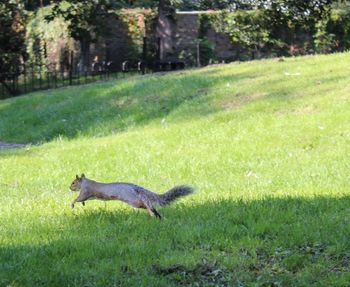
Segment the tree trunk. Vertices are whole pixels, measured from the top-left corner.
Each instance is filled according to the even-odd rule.
[[[158,9],[158,13],[161,14],[165,14],[163,13],[167,14],[168,12],[173,10],[174,9],[172,5],[170,0],[159,0]]]

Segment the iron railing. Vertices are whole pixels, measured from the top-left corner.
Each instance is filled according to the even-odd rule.
[[[53,64],[47,66],[41,65],[23,65],[16,68],[15,72],[0,74],[0,99],[21,95],[35,91],[59,88],[66,86],[86,84],[92,82],[122,77],[126,77],[132,74],[143,74],[162,71],[172,71],[186,68],[184,62],[178,61],[166,61],[162,62],[158,61],[152,64],[142,61],[137,62],[125,61],[118,67],[112,62],[94,62],[89,69],[82,70],[78,65],[73,66],[60,64],[61,69],[56,69],[57,65]]]

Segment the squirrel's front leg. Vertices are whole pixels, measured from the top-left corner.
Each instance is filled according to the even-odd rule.
[[[78,197],[71,203],[71,207],[74,208],[76,202],[82,202],[83,205],[85,205],[84,201],[88,199],[89,197],[88,195],[84,193],[80,193]]]

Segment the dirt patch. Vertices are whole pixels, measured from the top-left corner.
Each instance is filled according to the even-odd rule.
[[[262,98],[266,96],[268,94],[264,93],[258,93],[250,95],[246,95],[238,93],[233,97],[234,98],[230,101],[222,103],[222,108],[227,109],[238,109],[243,105],[254,101]]]
[[[204,262],[191,268],[180,264],[176,264],[171,266],[165,267],[158,266],[153,266],[154,271],[158,274],[165,276],[183,286],[194,286],[195,282],[197,284],[195,286],[228,286],[228,284],[231,280],[232,274],[225,268],[215,263]]]
[[[294,113],[299,115],[303,115],[314,114],[317,112],[317,108],[314,106],[308,106],[304,107],[301,107],[295,110]]]
[[[7,149],[22,148],[26,146],[25,144],[21,144],[11,143],[1,142],[0,140],[0,150],[3,149]]]
[[[303,106],[305,107],[300,107],[292,109],[286,109],[275,112],[275,115],[280,116],[290,115],[305,116],[312,115],[318,113],[319,109],[315,106]]]

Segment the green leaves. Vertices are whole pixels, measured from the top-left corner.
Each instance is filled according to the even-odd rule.
[[[233,13],[228,13],[226,17],[226,31],[231,37],[233,43],[241,45],[244,48],[253,51],[258,51],[268,44],[270,40],[270,30],[268,29],[267,20],[263,11],[258,10],[254,11],[240,11]]]
[[[20,73],[20,66],[23,60],[26,56],[24,39],[25,33],[25,21],[26,15],[23,9],[23,4],[18,1],[10,0],[12,1],[1,1],[0,4],[0,76],[0,82],[12,95],[15,91],[10,87],[4,83],[4,80],[15,77]]]
[[[110,0],[88,1],[81,1],[67,0],[60,3],[56,3],[53,7],[50,14],[45,17],[46,21],[51,21],[57,17],[63,17],[63,19],[69,23],[68,27],[70,34],[74,39],[79,40],[85,39],[87,41],[93,41],[97,36],[101,34],[105,25],[105,17],[109,15],[109,11],[113,6]]]

